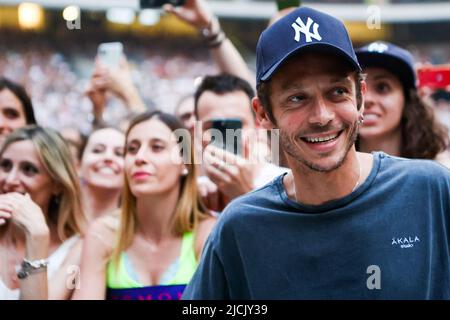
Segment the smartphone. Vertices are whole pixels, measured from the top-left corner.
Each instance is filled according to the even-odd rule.
[[[301,3],[301,0],[276,0],[277,4],[278,11],[280,11],[287,8],[294,7],[299,7]]]
[[[428,87],[434,90],[439,89],[445,89],[450,86],[450,64],[446,65],[442,65],[432,66],[420,68],[417,71],[419,83],[418,86],[421,87]]]
[[[110,42],[108,43],[102,43],[98,46],[98,50],[97,54],[99,59],[102,64],[109,68],[116,68],[118,67],[123,54],[123,44],[120,42]]]
[[[185,0],[140,0],[140,7],[141,9],[150,8],[161,8],[165,3],[170,4],[174,6],[181,6],[185,4]]]
[[[242,121],[239,119],[212,119],[211,122],[211,129],[215,129],[212,135],[212,144],[225,150],[236,155],[242,155]]]

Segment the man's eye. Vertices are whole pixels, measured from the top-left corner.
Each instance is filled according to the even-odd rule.
[[[334,91],[335,94],[339,95],[343,95],[349,92],[348,91],[348,90],[344,88],[336,88]]]
[[[292,102],[300,102],[304,100],[304,97],[302,96],[293,96],[289,98],[289,101]]]
[[[11,170],[12,166],[12,162],[10,160],[4,159],[0,161],[0,168],[2,171],[9,172]]]

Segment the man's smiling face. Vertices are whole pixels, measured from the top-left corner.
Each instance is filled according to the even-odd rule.
[[[276,128],[280,129],[280,142],[288,157],[301,163],[312,170],[326,172],[336,169],[343,163],[349,151],[353,146],[358,132],[358,122],[359,114],[356,96],[355,74],[340,58],[331,55],[319,53],[304,53],[291,58],[275,73],[270,82],[270,101]]]

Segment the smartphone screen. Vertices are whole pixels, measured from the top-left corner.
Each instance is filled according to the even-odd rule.
[[[212,135],[212,139],[211,143],[216,146],[236,155],[242,155],[242,121],[239,119],[213,119],[211,122]]]
[[[107,67],[112,68],[117,68],[119,64],[123,54],[123,44],[119,42],[111,42],[109,43],[103,43],[99,45],[98,50],[98,57],[101,63]]]
[[[445,89],[450,86],[450,65],[442,65],[440,66],[436,66],[424,67],[417,70],[418,77],[419,83],[419,87],[428,87],[435,90],[438,89]]]
[[[174,6],[180,6],[184,5],[185,1],[186,0],[140,0],[140,8],[144,9],[147,8],[159,8],[163,6],[165,3],[170,4]]]

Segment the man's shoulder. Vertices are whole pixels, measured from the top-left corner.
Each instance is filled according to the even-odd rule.
[[[272,163],[266,162],[268,163],[265,163],[258,175],[255,177],[254,181],[254,185],[258,188],[265,185],[270,182],[275,178],[285,173],[290,172],[290,169],[288,168],[278,166]]]
[[[279,193],[278,181],[280,178],[279,176],[268,183],[249,192],[235,199],[227,206],[225,210],[233,211],[238,209],[243,206],[249,206],[247,205],[258,206],[264,206],[266,205],[264,200],[271,198],[275,195]]]
[[[380,157],[385,159],[387,165],[384,166],[385,170],[389,170],[396,175],[404,175],[411,178],[430,180],[450,181],[450,170],[446,167],[439,163],[433,160],[417,159],[411,159],[393,156],[382,153],[380,153]]]
[[[231,221],[236,219],[241,220],[246,217],[264,215],[266,211],[275,206],[279,205],[281,201],[279,186],[279,180],[282,177],[278,177],[271,182],[263,186],[241,196],[231,201],[220,215],[220,220],[225,220],[221,223],[228,223]]]
[[[213,246],[221,249],[223,245],[227,246],[231,243],[236,240],[236,235],[247,234],[258,229],[259,224],[265,224],[269,217],[284,209],[285,205],[279,193],[277,183],[278,178],[270,183],[260,188],[254,190],[231,201],[219,216],[215,227],[210,237],[210,241]]]

